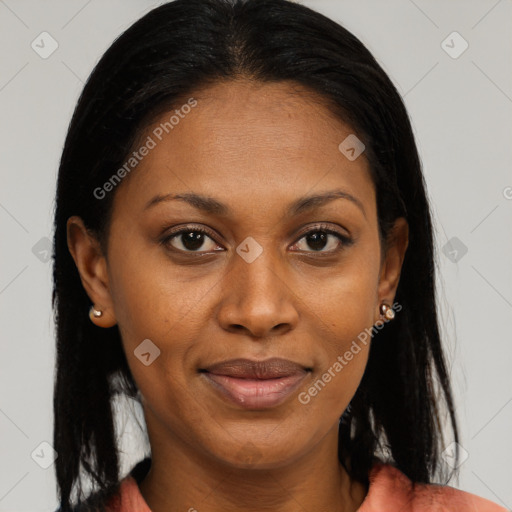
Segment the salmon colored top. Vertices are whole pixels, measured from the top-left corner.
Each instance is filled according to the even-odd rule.
[[[368,493],[357,512],[494,512],[509,512],[507,509],[488,500],[467,492],[452,487],[433,484],[417,484],[416,490],[412,491],[412,484],[408,477],[390,464],[376,463],[372,468],[369,475],[369,486]],[[130,473],[121,481],[120,492],[120,500],[113,499],[107,508],[108,512],[152,512],[140,492],[137,481]]]

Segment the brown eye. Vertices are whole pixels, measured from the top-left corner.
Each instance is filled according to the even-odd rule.
[[[303,239],[302,249],[299,247],[300,250],[304,250],[307,252],[311,252],[328,253],[335,252],[341,248],[351,245],[354,241],[352,239],[334,230],[324,227],[316,227],[303,235],[294,245],[298,246]]]
[[[164,238],[161,242],[163,245],[170,246],[174,249],[184,252],[209,252],[216,249],[214,248],[219,246],[210,235],[210,232],[202,228],[195,227],[193,228],[185,228],[170,234]],[[209,241],[214,243],[207,244],[208,240]]]

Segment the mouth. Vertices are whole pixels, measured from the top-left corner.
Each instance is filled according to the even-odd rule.
[[[243,408],[250,409],[264,409],[279,406],[300,386],[312,369],[289,360],[277,358],[273,358],[262,361],[255,361],[247,359],[236,359],[222,362],[199,370],[205,379],[222,398]]]

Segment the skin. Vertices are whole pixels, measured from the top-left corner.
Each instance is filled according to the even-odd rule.
[[[129,365],[141,394],[152,454],[152,467],[139,489],[153,512],[194,511],[356,511],[368,490],[349,476],[338,461],[338,421],[356,391],[367,363],[369,343],[306,405],[297,400],[300,392],[307,391],[350,346],[359,334],[383,318],[378,310],[381,302],[393,304],[408,240],[406,219],[398,218],[383,259],[378,233],[375,191],[364,154],[350,162],[337,147],[353,131],[327,110],[319,97],[290,83],[265,84],[241,80],[218,84],[190,94],[199,102],[117,187],[106,256],[78,216],[68,219],[68,245],[91,301],[104,315],[93,320],[98,327],[119,326]],[[313,368],[300,388],[280,406],[262,410],[246,410],[223,400],[197,370],[214,363],[237,357],[260,359],[283,357]],[[228,205],[230,212],[227,216],[205,213],[182,201],[164,201],[146,210],[144,205],[156,195],[189,192],[210,196]],[[337,199],[295,216],[284,215],[289,204],[300,197],[340,189],[358,198],[365,212],[349,199]],[[208,255],[200,257],[187,247],[180,235],[162,245],[158,242],[174,228],[191,225],[211,229],[198,251]],[[317,232],[320,222],[355,241],[348,246],[332,234],[325,245],[312,246],[305,232]],[[147,367],[133,353],[144,339],[150,339],[162,353]],[[249,235],[264,249],[261,255],[249,264],[235,250]],[[146,132],[145,137],[161,122],[170,118],[167,112]]]

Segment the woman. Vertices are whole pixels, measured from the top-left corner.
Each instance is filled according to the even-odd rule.
[[[57,324],[57,374],[54,398],[56,469],[61,510],[173,511],[406,510],[505,510],[485,499],[435,483],[449,481],[441,454],[451,443],[457,461],[458,434],[453,401],[438,329],[431,218],[421,167],[407,112],[395,87],[362,43],[338,24],[303,6],[284,0],[177,0],[152,10],[119,37],[100,60],[83,90],[70,125],[59,170],[55,216],[54,304]],[[139,401],[143,409],[151,453],[120,480],[119,454],[111,402],[120,393]],[[452,437],[446,440],[441,428],[442,409],[448,410]],[[85,497],[80,470],[96,485]]]

